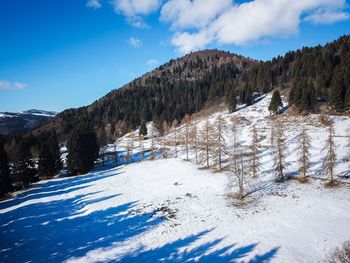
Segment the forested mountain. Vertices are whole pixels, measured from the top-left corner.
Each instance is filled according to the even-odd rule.
[[[139,126],[142,121],[154,120],[160,124],[165,121],[170,124],[174,119],[181,120],[185,115],[200,111],[207,102],[212,102],[219,98],[224,97],[226,91],[234,85],[234,81],[241,76],[243,72],[250,70],[260,62],[226,52],[214,50],[206,50],[187,55],[179,59],[170,61],[119,89],[112,91],[91,105],[77,109],[70,109],[59,114],[55,120],[55,127],[59,128],[59,134],[67,134],[79,119],[83,118],[98,130],[105,129],[109,135],[117,133],[120,135]]]
[[[237,98],[243,103],[249,104],[253,103],[252,96],[253,92],[265,93],[277,88],[290,91],[289,102],[301,111],[317,111],[320,103],[327,103],[332,110],[341,111],[350,109],[350,36],[345,36],[324,46],[306,47],[296,51],[292,51],[266,62],[257,61],[227,52],[212,50],[206,50],[192,53],[176,60],[172,60],[119,89],[114,90],[109,93],[89,106],[76,109],[69,109],[59,114],[46,128],[55,127],[59,134],[65,136],[74,126],[77,121],[83,119],[93,127],[99,133],[104,133],[111,138],[119,136],[130,130],[138,127],[142,121],[155,121],[161,127],[165,121],[170,125],[175,119],[180,120],[187,114],[192,114],[201,110],[207,104],[212,104],[223,97],[231,111],[235,110]]]
[[[46,123],[56,115],[57,113],[49,111],[31,109],[29,110],[17,113],[4,112],[0,113],[0,134],[5,135],[22,135]]]

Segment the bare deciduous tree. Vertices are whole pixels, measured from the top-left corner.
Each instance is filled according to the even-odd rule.
[[[194,121],[190,133],[190,138],[192,138],[192,142],[191,143],[193,146],[194,153],[195,155],[195,161],[197,165],[199,163],[198,154],[198,126],[197,121]]]
[[[328,176],[329,182],[327,183],[332,184],[335,182],[334,175],[334,170],[336,162],[335,148],[334,139],[334,130],[333,125],[331,122],[328,126],[328,135],[325,148],[324,149],[326,152],[326,156],[323,162],[323,170],[324,168]]]
[[[162,127],[163,136],[161,137],[162,149],[161,148],[163,158],[168,158],[168,140],[167,136],[169,132],[169,127],[166,121],[164,121]]]
[[[247,178],[249,174],[248,169],[247,171],[245,161],[245,156],[242,148],[240,147],[234,152],[232,151],[228,153],[230,162],[230,170],[232,178],[232,184],[236,185],[238,189],[238,197],[241,201],[245,198],[246,194],[246,190]]]
[[[277,129],[275,129],[274,140],[275,140],[274,145],[274,157],[273,155],[274,161],[274,168],[276,176],[276,181],[279,182],[283,182],[285,178],[284,179],[285,159],[285,150],[286,150],[284,134],[284,128],[280,122],[279,122],[277,126]]]
[[[207,118],[205,122],[204,126],[201,132],[201,136],[200,137],[201,139],[199,155],[199,162],[203,164],[206,164],[206,167],[209,168],[210,166],[210,162],[211,146],[212,141],[211,140],[211,127],[212,127],[208,118]]]
[[[239,141],[238,139],[239,125],[239,120],[234,114],[231,118],[231,122],[232,140],[232,145],[233,149],[232,151],[231,158],[235,156],[238,156],[238,151],[240,147]],[[238,159],[232,158],[233,166],[237,173],[238,167]]]
[[[310,151],[311,141],[310,136],[309,136],[305,127],[303,127],[300,137],[299,146],[299,153],[300,155],[299,157],[300,171],[303,182],[307,180],[309,164]]]
[[[151,129],[151,139],[150,154],[150,158],[151,160],[155,160],[156,159],[156,155],[158,142],[158,129],[155,123],[153,121]]]
[[[125,148],[126,148],[126,154],[124,156],[125,161],[128,163],[131,161],[132,157],[132,155],[134,144],[133,140],[129,140],[131,141],[128,141]]]
[[[189,144],[190,128],[190,124],[191,118],[187,113],[183,119],[183,122],[185,127],[184,134],[185,147],[186,153],[186,159],[188,162],[189,158]]]
[[[172,123],[172,127],[174,139],[173,138],[174,146],[174,152],[176,158],[178,154],[177,149],[178,138],[177,137],[177,131],[178,121],[176,118]]]
[[[257,177],[257,175],[260,170],[260,165],[261,167],[260,160],[260,156],[259,156],[261,151],[260,140],[258,134],[257,129],[255,125],[253,125],[252,130],[252,139],[250,147],[251,157],[251,170],[253,177]]]
[[[227,148],[226,144],[225,135],[227,132],[227,126],[226,122],[221,115],[219,116],[218,116],[213,126],[213,136],[212,134],[213,140],[213,144],[212,142],[213,150],[213,161],[215,165],[217,165],[218,170],[221,171],[222,169],[223,156],[227,154]]]

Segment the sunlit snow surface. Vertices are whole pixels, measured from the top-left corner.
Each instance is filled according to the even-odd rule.
[[[64,261],[79,262],[278,262],[318,262],[323,260],[328,251],[350,238],[350,187],[325,188],[323,180],[312,179],[308,184],[301,184],[292,179],[280,185],[273,182],[271,150],[267,149],[261,153],[263,163],[259,178],[251,181],[251,189],[257,190],[248,197],[245,206],[240,206],[228,196],[234,189],[227,187],[231,176],[227,173],[214,173],[210,170],[199,169],[193,162],[183,161],[184,152],[176,159],[137,162],[116,168],[111,160],[104,166],[100,165],[90,174],[74,177],[65,177],[37,183],[32,189],[14,194],[13,198],[0,202],[0,262],[60,262]],[[292,118],[292,125],[288,130],[288,168],[286,173],[292,176],[297,173],[297,140],[302,124],[307,121],[313,140],[311,168],[315,177],[326,178],[320,171],[322,151],[326,130],[316,122],[318,116]],[[240,139],[243,144],[250,144],[249,130],[253,122],[262,127],[268,127],[267,97],[252,107],[244,108],[236,113],[248,120],[241,133]],[[346,137],[336,137],[338,159],[337,174],[345,174],[349,169]],[[345,117],[334,117],[336,133],[341,135],[349,132],[349,119]],[[262,144],[268,144],[268,131],[261,131],[261,136],[267,136]]]

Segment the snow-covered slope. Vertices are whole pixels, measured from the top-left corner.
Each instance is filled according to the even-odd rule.
[[[0,231],[1,235],[0,258],[2,262],[60,262],[66,260],[73,262],[108,262],[112,261],[129,262],[205,262],[270,262],[315,262],[322,260],[328,250],[348,239],[350,231],[350,214],[349,209],[350,203],[349,188],[324,188],[322,181],[313,181],[308,184],[300,184],[295,181],[289,181],[284,184],[267,186],[259,193],[259,199],[244,207],[234,206],[231,200],[227,198],[227,177],[223,174],[198,169],[190,163],[181,160],[169,159],[136,163],[118,168],[100,169],[84,176],[51,180],[38,183],[36,188],[17,194],[14,198],[0,203]]]
[[[286,113],[278,117],[286,127],[287,149],[286,174],[292,178],[298,175],[298,140],[301,128],[306,125],[312,138],[310,173],[312,177],[308,183],[301,184],[296,180],[288,180],[283,183],[275,183],[272,170],[273,162],[270,144],[271,124],[273,120],[269,115],[267,107],[271,97],[269,95],[251,107],[243,107],[235,113],[240,120],[241,126],[239,139],[240,143],[247,146],[251,141],[251,126],[257,124],[263,148],[260,154],[262,165],[257,179],[250,179],[248,188],[250,193],[243,204],[232,198],[232,194],[238,190],[229,171],[219,173],[209,169],[203,169],[193,163],[194,152],[190,151],[191,162],[183,160],[185,156],[184,145],[178,145],[179,155],[174,159],[174,149],[171,145],[172,133],[165,137],[170,144],[169,159],[137,162],[140,158],[138,142],[133,140],[138,131],[123,137],[117,143],[118,151],[123,152],[132,142],[134,146],[132,164],[114,167],[114,160],[108,161],[106,166],[99,165],[90,174],[74,177],[64,177],[37,183],[34,188],[15,194],[13,198],[0,202],[0,262],[63,262],[276,262],[321,262],[328,252],[350,238],[350,188],[345,175],[349,173],[348,138],[350,123],[349,117],[339,116],[332,117],[335,129],[337,163],[335,171],[337,180],[345,183],[337,187],[325,187],[326,174],[322,173],[323,148],[328,130],[321,124],[319,115],[293,116]],[[208,119],[212,122],[221,114],[228,122],[229,130],[231,114],[224,110],[210,115]],[[228,148],[232,146],[232,133],[228,132],[226,136]],[[206,117],[197,118],[199,128],[203,127]],[[151,146],[151,139],[142,142],[146,150]],[[114,146],[108,148],[109,156],[113,156]],[[182,125],[177,136],[181,137]]]

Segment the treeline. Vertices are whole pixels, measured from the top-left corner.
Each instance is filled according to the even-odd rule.
[[[4,137],[0,138],[0,183],[1,187],[0,192],[0,197],[12,191],[23,189],[40,179],[50,177],[58,173],[62,166],[58,141],[56,133],[52,131],[43,133],[39,136],[35,137],[31,136],[25,137]]]
[[[19,137],[0,137],[0,196],[3,196],[10,192],[27,188],[33,183],[43,179],[51,178],[59,173],[63,167],[63,163],[61,159],[61,155],[59,141],[55,130],[41,133],[35,136]],[[79,122],[76,126],[69,134],[67,142],[67,148],[68,152],[67,159],[67,169],[70,175],[75,175],[89,172],[93,168],[94,163],[98,156],[100,148],[97,141],[97,137],[94,130],[85,124],[85,122]]]
[[[350,109],[350,36],[344,36],[336,41],[323,46],[319,46],[311,48],[306,47],[296,51],[290,51],[284,57],[280,56],[267,62],[261,63],[251,70],[243,75],[235,84],[238,88],[241,84],[245,90],[256,90],[264,93],[274,88],[289,89],[289,104],[295,106],[297,110],[313,112],[317,111],[321,103],[327,103],[334,111],[344,111]]]

